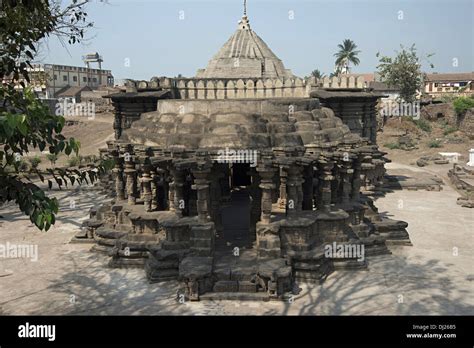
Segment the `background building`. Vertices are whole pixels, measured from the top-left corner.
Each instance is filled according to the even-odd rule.
[[[96,69],[84,67],[70,66],[50,64],[37,64],[30,69],[31,79],[31,85],[40,98],[54,98],[59,94],[71,87],[88,87],[91,89],[97,89],[101,87],[113,87],[114,83],[114,79],[110,70]]]
[[[440,73],[442,74],[435,73],[426,75],[424,88],[426,93],[433,97],[436,97],[446,93],[470,94],[474,93],[474,71],[469,73]]]

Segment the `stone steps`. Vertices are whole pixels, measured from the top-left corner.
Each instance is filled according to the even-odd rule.
[[[246,293],[257,293],[257,284],[253,283],[249,281],[244,281],[224,280],[220,280],[215,283],[213,287],[213,292],[226,292],[226,293],[230,292],[235,293],[233,292]]]
[[[269,301],[270,299],[269,295],[263,292],[253,293],[231,292],[211,292],[200,295],[199,299],[203,301],[208,300],[218,301],[222,300],[255,301]]]
[[[191,245],[192,243],[193,247],[204,248],[212,248],[213,244],[213,243],[212,239],[208,238],[191,238]]]
[[[194,246],[190,248],[191,254],[196,256],[203,257],[212,256],[213,250],[213,248],[211,247],[196,247]]]
[[[150,251],[147,259],[144,265],[144,269],[149,282],[152,283],[173,279],[178,279],[179,275],[179,265],[180,261],[188,251],[184,250],[164,250],[158,248],[158,249]]]

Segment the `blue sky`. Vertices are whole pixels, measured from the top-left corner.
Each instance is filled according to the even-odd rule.
[[[408,46],[415,43],[420,54],[436,53],[430,60],[436,67],[432,70],[425,63],[426,71],[449,72],[463,72],[474,71],[474,0],[259,0],[248,0],[248,14],[252,29],[259,35],[294,74],[304,77],[316,68],[326,73],[332,72],[334,65],[334,54],[337,50],[337,45],[347,38],[354,40],[360,49],[360,65],[353,69],[354,73],[373,72],[377,65],[376,52],[391,55],[402,45]],[[78,44],[64,48],[56,38],[50,38],[43,50],[42,61],[46,63],[83,66],[81,56],[87,53],[98,51],[104,58],[103,68],[111,69],[116,79],[128,78],[149,80],[153,76],[175,76],[179,74],[189,77],[193,76],[198,68],[205,68],[208,61],[236,29],[238,21],[242,15],[243,0],[137,0],[108,0],[108,5],[96,0],[87,6],[89,16],[96,26],[87,33],[90,39],[86,45]]]

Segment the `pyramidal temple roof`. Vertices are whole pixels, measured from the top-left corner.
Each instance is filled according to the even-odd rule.
[[[196,78],[285,78],[294,77],[290,70],[286,70],[281,60],[276,56],[262,39],[250,28],[250,24],[248,18],[244,12],[244,15],[238,23],[238,28],[225,44],[221,48],[215,56],[210,60],[206,69],[197,70]]]

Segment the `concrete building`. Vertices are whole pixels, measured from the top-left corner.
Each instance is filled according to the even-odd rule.
[[[424,92],[428,94],[432,97],[438,97],[444,94],[450,94],[454,93],[461,94],[474,94],[474,72],[467,72],[465,73],[440,73],[442,74],[435,73],[431,74],[427,74],[424,83]]]
[[[98,89],[99,87],[114,86],[114,78],[110,70],[95,69],[84,67],[70,66],[50,64],[36,64],[30,70],[31,85],[39,96],[43,98],[54,98],[60,93],[71,87],[88,87],[92,89]]]

